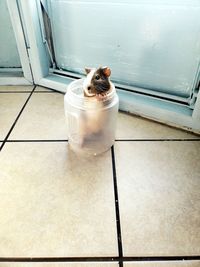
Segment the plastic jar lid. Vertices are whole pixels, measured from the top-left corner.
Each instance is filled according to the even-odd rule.
[[[97,98],[93,97],[85,97],[83,93],[83,86],[84,78],[82,79],[76,80],[70,83],[67,89],[66,100],[68,103],[80,109],[92,109],[103,108],[107,108],[113,101],[116,95],[116,92],[115,87],[113,83],[111,83],[111,86],[112,90],[107,94],[106,98],[101,100],[97,100]]]

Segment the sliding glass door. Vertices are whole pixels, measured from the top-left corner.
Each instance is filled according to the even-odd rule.
[[[29,44],[28,50],[29,58],[35,83],[66,92],[67,86],[71,81],[84,75],[84,67],[94,67],[108,65],[112,71],[112,79],[116,86],[120,99],[120,109],[167,123],[200,132],[200,96],[199,91],[200,69],[200,22],[199,18],[200,10],[200,0],[122,0],[103,1],[95,0],[74,1],[64,0],[6,0],[10,3],[16,2],[20,8],[19,12],[23,18],[23,24]]]
[[[25,61],[28,62],[28,57],[26,53],[25,42],[23,48],[22,42],[24,42],[21,24],[20,20],[19,15],[19,12],[17,17],[16,11],[17,3],[15,6],[15,11],[14,8],[10,14],[9,11],[9,7],[6,0],[1,0],[0,3],[0,84],[29,84],[32,82],[32,78],[30,69],[30,65],[25,63]],[[14,23],[19,23],[17,26],[19,31],[14,32],[12,24],[12,19]],[[14,7],[13,3],[11,7]],[[17,35],[18,41],[16,38]],[[19,43],[16,42],[19,41]]]
[[[47,0],[48,11],[52,27],[53,41],[55,53],[56,68],[82,74],[85,66],[92,66],[107,65],[111,67],[112,71],[112,79],[119,84],[133,86],[139,93],[146,89],[152,94],[160,92],[171,98],[177,99],[176,96],[181,97],[187,101],[191,95],[196,85],[199,62],[200,62],[200,19],[199,21],[200,8],[194,1],[182,2],[173,0],[163,1],[141,1],[137,0],[125,1],[79,1]]]

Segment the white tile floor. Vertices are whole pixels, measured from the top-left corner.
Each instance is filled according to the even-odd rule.
[[[0,86],[0,226],[0,267],[51,266],[75,267],[79,266],[98,267],[118,266],[137,267],[200,267],[200,136],[195,135],[154,122],[119,112],[115,146],[112,150],[90,160],[78,157],[69,150],[67,140],[67,130],[63,107],[63,95],[46,88],[38,87],[32,92],[33,86]],[[19,257],[23,257],[25,262],[8,262]],[[30,262],[32,257],[44,262]],[[62,262],[62,258],[66,261],[71,262]]]

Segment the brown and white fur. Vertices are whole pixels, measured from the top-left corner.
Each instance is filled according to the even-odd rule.
[[[97,69],[93,68],[85,68],[85,69],[87,76],[85,80],[83,85],[84,95],[86,97],[93,97],[99,100],[100,100],[103,98],[104,98],[111,88],[111,86],[109,78],[111,74],[111,72],[110,68],[106,67],[101,67]]]
[[[96,134],[101,133],[104,127],[106,120],[106,113],[102,111],[103,105],[104,107],[104,102],[107,98],[107,94],[111,92],[112,88],[110,81],[111,70],[107,67],[101,67],[97,69],[95,68],[85,68],[86,73],[87,75],[84,81],[83,86],[84,96],[87,101],[91,102],[95,110],[91,112],[86,110],[84,118],[81,120],[80,131],[81,138],[80,145],[83,146],[85,139],[92,134]]]

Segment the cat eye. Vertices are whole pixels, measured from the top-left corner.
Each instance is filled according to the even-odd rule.
[[[100,76],[98,75],[96,75],[95,79],[98,80],[100,79]]]

